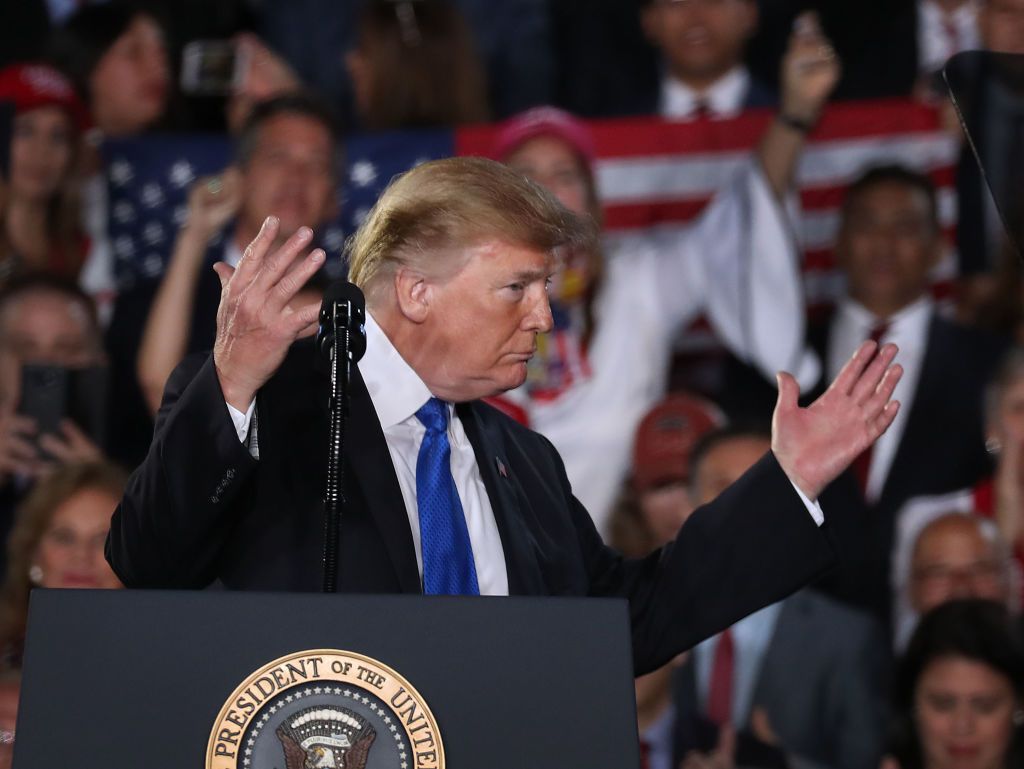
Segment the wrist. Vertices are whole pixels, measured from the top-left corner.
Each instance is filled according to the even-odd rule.
[[[214,365],[224,399],[226,403],[239,411],[244,413],[255,398],[256,389],[244,383],[238,383],[232,380],[215,361]]]
[[[812,132],[817,125],[818,120],[817,116],[809,117],[805,112],[783,109],[776,115],[776,119],[780,124],[801,134],[806,135]]]

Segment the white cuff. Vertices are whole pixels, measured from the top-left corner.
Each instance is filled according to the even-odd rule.
[[[808,512],[814,520],[817,526],[821,526],[824,522],[824,515],[819,503],[816,501],[811,501],[801,490],[797,485],[790,480],[791,484],[805,506]]]
[[[239,441],[244,444],[247,440],[251,422],[255,407],[255,399],[253,399],[244,413],[226,403],[230,415],[236,431]]]

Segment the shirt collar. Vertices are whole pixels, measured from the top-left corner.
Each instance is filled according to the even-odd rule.
[[[887,322],[890,329],[886,337],[912,327],[926,324],[934,307],[934,301],[929,294],[925,295],[900,310],[888,319],[878,319],[868,310],[858,302],[849,297],[844,297],[839,304],[839,313],[844,321],[863,331],[863,337],[867,337],[871,329],[880,323]]]
[[[371,312],[367,309],[366,320],[367,351],[359,365],[359,369],[382,427],[386,430],[412,417],[432,396],[427,386],[403,358],[375,320]]]
[[[667,76],[662,80],[661,95],[661,113],[663,117],[681,119],[693,117],[699,102],[703,101],[711,112],[711,116],[718,119],[734,117],[742,111],[744,102],[750,83],[750,74],[743,66],[737,66],[721,77],[707,90],[700,92],[671,76]]]

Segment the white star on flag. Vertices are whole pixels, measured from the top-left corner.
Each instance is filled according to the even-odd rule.
[[[172,185],[179,189],[186,187],[195,179],[195,173],[193,168],[187,160],[182,159],[174,163],[171,168],[168,177]]]
[[[353,163],[350,173],[350,179],[354,186],[359,187],[366,187],[372,184],[377,178],[377,170],[375,165],[369,160],[360,160]]]

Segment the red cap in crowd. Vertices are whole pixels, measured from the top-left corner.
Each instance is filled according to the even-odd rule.
[[[71,117],[77,129],[82,132],[91,125],[87,109],[75,92],[69,80],[54,68],[41,64],[16,64],[0,70],[0,101],[7,101],[13,103],[17,114],[48,106],[56,106],[65,110]]]
[[[636,432],[633,457],[633,480],[636,490],[642,492],[663,484],[689,480],[689,459],[695,444],[704,434],[724,424],[724,416],[716,406],[707,400],[694,396],[682,394],[673,394],[654,406],[642,420]]]
[[[557,138],[569,144],[589,165],[593,164],[596,154],[592,136],[587,126],[568,112],[554,107],[544,106],[533,108],[512,117],[502,124],[497,133],[493,154],[496,159],[503,160],[515,150],[529,140],[541,136],[549,136]]]

